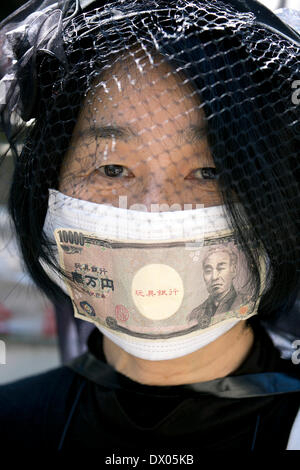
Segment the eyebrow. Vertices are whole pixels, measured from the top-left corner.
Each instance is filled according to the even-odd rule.
[[[178,131],[178,133],[181,137],[190,142],[197,142],[203,140],[207,135],[207,126],[205,125],[191,125],[185,129],[181,130]]]
[[[217,268],[219,268],[225,265],[225,267],[228,263],[229,265],[229,263],[225,261],[220,261],[222,262],[217,263]],[[210,267],[208,268],[213,268],[213,265],[212,265],[208,263],[204,263],[204,268]]]
[[[113,139],[126,141],[131,138],[139,138],[138,134],[133,130],[131,126],[113,126],[105,125],[103,126],[99,125],[95,125],[78,132],[77,137],[89,137],[107,139]]]
[[[222,261],[224,262],[221,262],[217,264],[217,268],[220,267],[225,266],[230,263],[226,262]]]
[[[76,138],[89,137],[95,138],[110,139],[114,139],[122,141],[127,141],[130,139],[139,139],[141,138],[138,132],[137,132],[129,125],[120,126],[100,125],[97,125],[84,129],[76,134]],[[201,140],[206,137],[207,133],[207,125],[191,125],[185,129],[181,129],[177,131],[177,136],[189,142],[197,142]]]

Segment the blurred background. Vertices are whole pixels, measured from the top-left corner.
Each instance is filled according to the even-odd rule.
[[[32,283],[30,278],[24,271],[7,213],[7,200],[13,169],[12,157],[8,154],[0,166],[0,339],[4,341],[6,357],[0,359],[0,384],[50,368],[59,364],[60,360],[57,342],[55,313],[52,304],[37,289]],[[7,152],[8,147],[4,137],[0,134],[0,156]]]
[[[0,340],[5,344],[5,356],[0,357],[0,384],[52,368],[60,364],[69,355],[74,355],[81,352],[75,344],[78,339],[78,330],[68,328],[68,354],[63,349],[65,331],[61,332],[61,328],[56,323],[55,309],[49,301],[33,284],[23,268],[7,213],[7,202],[13,169],[12,157],[8,154],[0,166]],[[300,9],[300,0],[261,0],[261,2],[273,10],[284,7]],[[0,21],[26,2],[18,0],[11,0],[7,2],[1,2],[0,9]],[[8,146],[4,136],[0,132],[0,157],[8,151]],[[86,332],[81,339],[82,344],[85,344]],[[66,313],[62,311],[57,314],[62,316]],[[3,351],[3,343],[1,343],[1,351]],[[58,329],[60,333],[59,338],[57,333]]]
[[[9,153],[0,165],[0,340],[4,341],[5,351],[1,342],[0,373],[0,384],[33,374],[57,366],[60,362],[60,355],[58,346],[55,314],[53,306],[48,300],[33,284],[30,278],[24,271],[7,214],[7,202],[10,184],[13,171],[13,163],[12,158]],[[12,0],[0,3],[0,21],[27,2],[18,0]],[[8,148],[4,135],[0,133],[0,157],[6,153]]]

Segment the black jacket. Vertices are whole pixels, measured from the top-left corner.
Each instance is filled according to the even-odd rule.
[[[283,360],[262,326],[257,322],[255,328],[255,342],[249,355],[239,369],[230,376],[208,382],[166,387],[142,385],[117,372],[106,362],[102,347],[102,334],[96,329],[92,330],[88,343],[89,350],[71,363],[48,372],[0,386],[0,441],[3,445],[21,448],[64,450],[97,449],[107,455],[111,450],[124,448],[146,455],[152,448],[156,452],[189,450],[195,455],[199,452],[215,450],[261,450],[282,451],[286,448],[292,426],[300,404],[300,368],[288,360]]]

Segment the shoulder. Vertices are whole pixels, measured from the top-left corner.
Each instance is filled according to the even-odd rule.
[[[210,298],[208,297],[204,302],[193,309],[188,316],[188,321],[195,320],[195,319],[198,320],[200,316],[204,313],[208,306],[210,302]]]
[[[47,424],[47,431],[53,429],[53,435],[57,434],[68,412],[68,400],[73,386],[77,381],[79,376],[69,368],[64,365],[55,369],[0,386],[0,438],[1,442],[9,443],[15,442],[32,445],[31,442],[40,443],[45,439],[43,434]]]
[[[250,303],[251,299],[249,295],[239,291],[235,291],[232,299],[232,303],[230,307],[233,310],[238,310],[240,307],[245,306]]]
[[[15,398],[22,399],[28,404],[34,401],[37,395],[42,392],[48,395],[57,387],[58,383],[62,386],[62,381],[69,380],[75,373],[69,368],[65,366],[62,366],[57,368],[38,374],[23,378],[0,386],[0,395],[1,403],[8,403],[17,408],[20,407],[15,400]],[[0,408],[0,413],[3,413],[3,407]]]

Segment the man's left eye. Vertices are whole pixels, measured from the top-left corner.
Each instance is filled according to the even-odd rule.
[[[205,180],[215,180],[217,176],[216,169],[215,167],[202,167],[204,168],[199,168],[191,172],[186,179],[191,179],[195,178]]]

